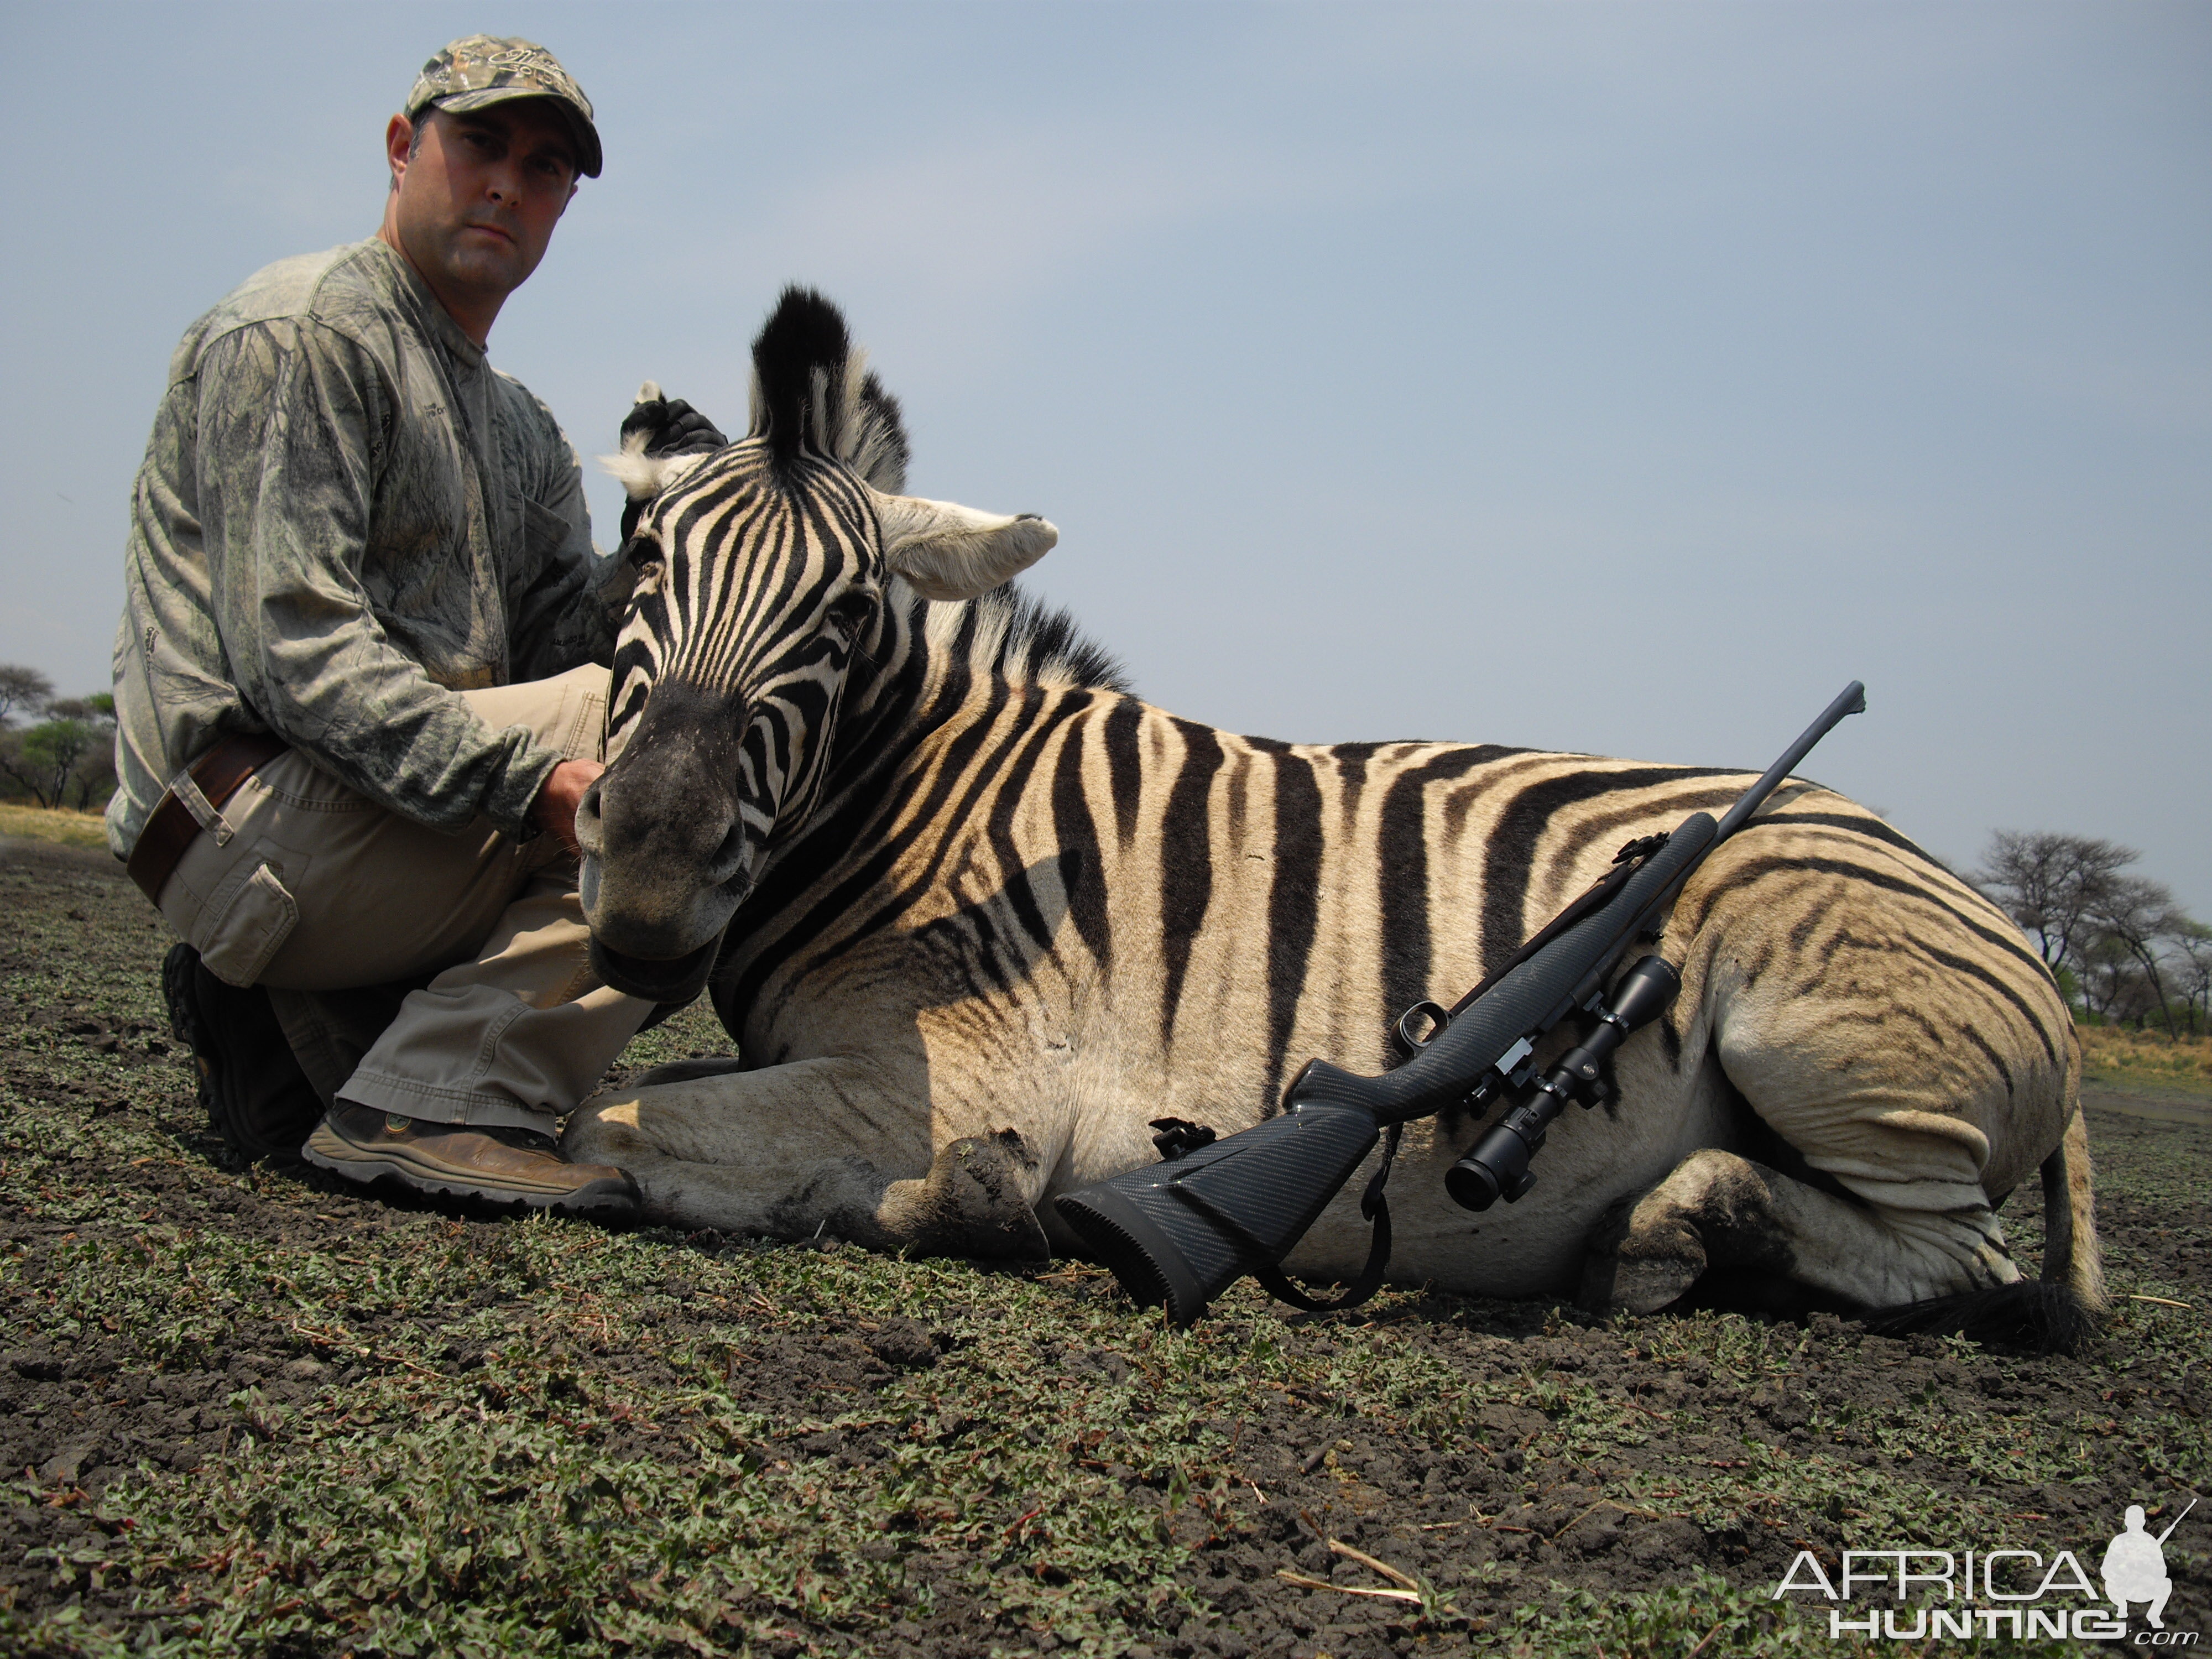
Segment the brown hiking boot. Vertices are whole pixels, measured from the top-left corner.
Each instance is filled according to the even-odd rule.
[[[410,1119],[340,1100],[310,1135],[301,1152],[307,1163],[364,1185],[387,1177],[419,1194],[479,1199],[496,1203],[514,1203],[607,1222],[635,1219],[641,1207],[641,1195],[632,1176],[615,1166],[574,1164],[560,1157],[550,1137],[515,1127],[447,1125]]]

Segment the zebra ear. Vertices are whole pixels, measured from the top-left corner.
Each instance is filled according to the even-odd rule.
[[[966,599],[998,586],[1039,559],[1057,543],[1057,528],[1036,514],[1001,517],[951,503],[875,492],[884,552],[888,566],[930,599]]]

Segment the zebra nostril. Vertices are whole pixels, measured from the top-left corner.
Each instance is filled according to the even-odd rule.
[[[739,872],[745,859],[745,836],[742,819],[734,823],[716,849],[710,871],[710,884],[718,886],[728,881]]]
[[[574,833],[579,849],[584,857],[587,868],[605,856],[605,828],[602,817],[601,780],[595,778],[586,788],[579,799],[574,818]]]

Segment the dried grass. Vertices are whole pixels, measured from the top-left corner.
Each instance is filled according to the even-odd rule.
[[[2082,1049],[2085,1077],[2109,1084],[2148,1084],[2212,1090],[2212,1038],[2169,1040],[2162,1032],[2105,1026],[2078,1027]]]
[[[101,813],[40,808],[14,803],[0,803],[0,836],[13,836],[76,846],[105,848],[106,842]]]

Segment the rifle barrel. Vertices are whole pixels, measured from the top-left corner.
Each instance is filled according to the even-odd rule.
[[[2192,1498],[2190,1503],[2168,1527],[2166,1530],[2160,1534],[2156,1541],[2162,1548],[2163,1545],[2193,1507],[2197,1500]]]
[[[1866,705],[1863,684],[1854,679],[1769,769],[1735,803],[1720,822],[1713,842],[1716,846],[1729,838],[1749,818],[1812,749],[1842,718],[1864,711]]]

